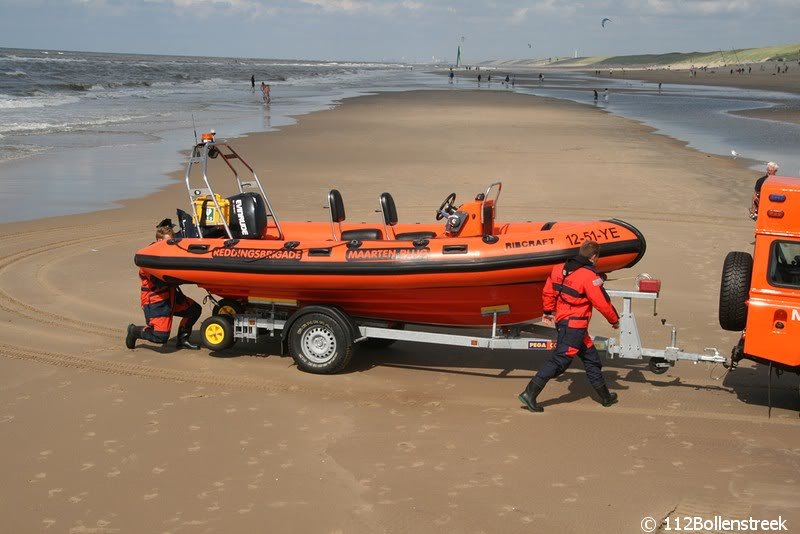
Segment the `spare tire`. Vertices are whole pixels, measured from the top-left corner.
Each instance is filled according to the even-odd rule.
[[[753,262],[752,256],[747,252],[729,252],[725,259],[722,272],[719,303],[719,323],[724,330],[733,331],[741,331],[745,329],[747,318],[747,302],[749,295]]]

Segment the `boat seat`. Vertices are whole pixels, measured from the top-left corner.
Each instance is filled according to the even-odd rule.
[[[407,232],[399,233],[394,236],[396,240],[405,241],[414,241],[422,239],[432,239],[436,237],[436,233],[431,231],[420,231],[416,232]]]
[[[331,189],[328,195],[328,205],[331,215],[331,228],[334,240],[350,241],[355,240],[363,241],[368,240],[383,240],[383,234],[379,228],[365,228],[346,230],[342,230],[342,222],[346,219],[346,214],[341,193],[335,189]],[[335,225],[338,225],[338,236],[337,234]]]
[[[358,241],[375,240],[383,240],[383,235],[380,229],[374,228],[365,228],[363,229],[358,229],[346,230],[341,232],[341,240],[345,241],[360,240]]]
[[[394,233],[394,227],[398,221],[396,206],[390,193],[385,192],[380,195],[380,210],[383,216],[383,220],[386,231],[387,239],[393,234],[395,240],[412,241],[422,239],[432,239],[436,237],[436,233],[431,231],[420,231],[412,232]],[[389,230],[391,227],[391,233]]]

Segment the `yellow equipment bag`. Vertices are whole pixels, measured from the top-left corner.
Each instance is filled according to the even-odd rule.
[[[228,199],[224,198],[218,194],[214,194],[221,210],[221,214],[217,209],[210,195],[203,198],[196,198],[194,202],[195,206],[195,214],[200,226],[212,226],[223,225],[223,220],[229,224],[230,207],[230,203]]]

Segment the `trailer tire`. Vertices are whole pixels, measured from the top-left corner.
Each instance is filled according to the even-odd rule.
[[[718,313],[720,326],[725,330],[732,331],[743,331],[747,321],[747,302],[749,294],[753,264],[753,258],[748,252],[729,252],[725,259],[722,272]]]
[[[651,357],[648,363],[649,370],[657,375],[659,375],[666,373],[670,367],[667,365],[663,365],[667,363],[667,359],[657,357]]]
[[[224,298],[217,303],[213,308],[212,315],[224,315],[235,316],[244,312],[244,307],[243,303],[237,300]]]
[[[293,323],[288,336],[288,351],[300,369],[307,372],[318,374],[333,374],[345,368],[352,358],[354,349],[349,329],[338,320],[323,313],[310,313],[299,318]]]
[[[222,351],[231,347],[235,343],[233,325],[231,319],[225,315],[213,315],[202,322],[200,330],[201,334],[201,339],[203,346],[212,351]]]

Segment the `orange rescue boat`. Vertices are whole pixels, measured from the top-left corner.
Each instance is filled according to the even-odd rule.
[[[336,189],[328,193],[331,222],[280,222],[256,173],[229,144],[209,138],[194,147],[185,174],[192,215],[179,211],[181,231],[175,239],[157,242],[136,252],[135,264],[161,279],[182,284],[194,284],[229,302],[276,302],[299,308],[309,305],[335,306],[354,318],[399,323],[462,326],[488,326],[494,318],[486,310],[503,311],[493,320],[506,325],[533,321],[542,315],[541,289],[553,266],[575,255],[582,241],[592,239],[602,245],[597,270],[607,272],[634,266],[645,254],[646,244],[642,234],[633,226],[617,219],[573,222],[500,222],[495,219],[502,183],[494,183],[474,198],[457,206],[455,192],[449,195],[436,212],[437,224],[399,224],[394,202],[389,192],[379,195],[381,219],[378,225],[347,223],[342,198]],[[220,157],[232,172],[240,193],[227,198],[215,194],[208,177],[208,160]],[[192,187],[190,179],[193,166],[202,164],[204,187]],[[253,180],[241,181],[239,163],[249,171]]]

